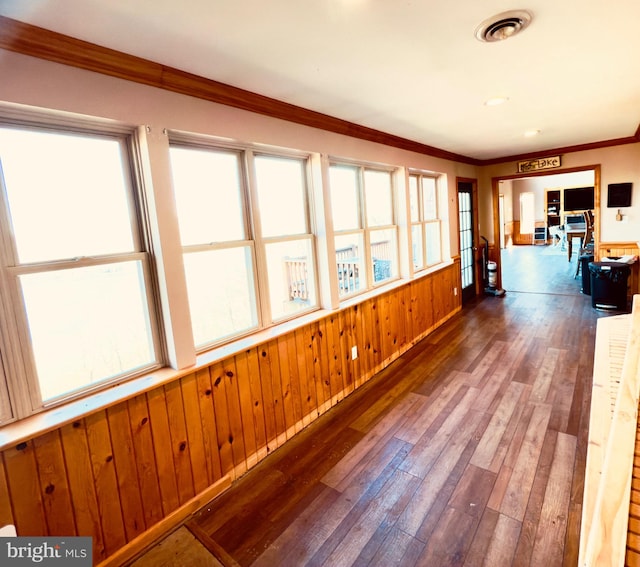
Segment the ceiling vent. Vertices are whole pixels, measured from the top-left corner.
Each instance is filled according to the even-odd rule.
[[[479,25],[474,34],[478,40],[485,42],[494,42],[507,39],[515,35],[525,29],[529,24],[531,20],[531,14],[523,10],[512,11],[504,12],[486,20]]]

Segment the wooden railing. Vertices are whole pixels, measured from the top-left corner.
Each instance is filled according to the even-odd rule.
[[[355,244],[350,246],[336,249],[336,254],[337,270],[339,291],[341,295],[349,293],[358,289],[359,285],[359,267],[360,261],[358,252],[358,248]]]
[[[358,257],[358,248],[355,244],[350,246],[341,248],[336,250],[336,260],[338,261]]]
[[[284,260],[286,275],[285,274],[288,288],[289,299],[292,300],[308,301],[309,297],[308,268],[307,257],[299,257],[295,258],[287,257]]]
[[[359,286],[360,259],[358,253],[358,249],[356,245],[336,249],[336,259],[339,289],[341,294],[345,294],[357,290]],[[293,301],[298,300],[307,301],[309,290],[307,257],[284,257],[284,267],[289,299]],[[371,252],[373,259],[374,282],[381,281],[390,277],[391,273],[392,250],[390,240],[376,242],[371,244]]]
[[[351,260],[347,259],[337,261],[337,268],[339,290],[341,294],[348,293],[357,290],[359,286],[359,259],[356,258]]]
[[[640,465],[635,454],[640,445],[640,432],[638,420],[638,409],[640,394],[640,295],[635,295],[632,313],[599,319],[597,332],[584,492],[579,567],[615,567],[640,564],[640,530],[639,525]]]
[[[372,257],[381,260],[391,260],[392,256],[391,241],[385,240],[386,241],[375,242],[371,244],[371,253]]]

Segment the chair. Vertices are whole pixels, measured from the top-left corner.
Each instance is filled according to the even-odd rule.
[[[588,210],[583,213],[586,227],[587,231],[585,235],[585,240],[584,238],[586,244],[592,243],[593,239],[594,219],[594,213],[592,210]]]
[[[551,235],[553,248],[560,246],[560,250],[565,250],[565,248],[567,241],[566,233],[563,226],[550,226],[549,229],[549,234]]]
[[[594,214],[592,210],[588,210],[583,213],[585,224],[585,233],[581,242],[574,279],[578,276],[581,268],[580,256],[593,254],[594,248],[593,232],[594,224]]]

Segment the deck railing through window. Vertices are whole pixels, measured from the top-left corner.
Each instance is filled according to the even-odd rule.
[[[358,289],[360,259],[356,245],[336,249],[336,257],[339,288],[341,295]],[[307,301],[309,288],[307,262],[307,257],[284,257],[284,267],[290,300]],[[392,248],[389,240],[371,243],[371,252],[373,261],[374,281],[380,281],[390,277]]]
[[[286,275],[286,279],[289,292],[289,297],[291,301],[299,300],[300,301],[308,301],[309,297],[307,257],[285,257],[284,262]]]

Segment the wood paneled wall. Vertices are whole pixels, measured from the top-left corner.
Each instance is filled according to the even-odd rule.
[[[510,233],[505,233],[505,237],[508,241],[508,236],[511,236],[513,245],[528,245],[535,244],[534,237],[533,233],[524,233],[524,234],[520,232],[520,220],[516,220],[511,223],[510,227],[511,231]],[[542,221],[535,221],[535,227],[538,228],[544,227],[547,225]]]
[[[526,234],[522,234],[520,231],[520,220],[514,220],[513,225],[512,240],[514,245],[528,245],[533,244],[533,234],[530,233]]]
[[[360,386],[417,342],[460,310],[460,294],[454,294],[454,287],[460,288],[460,268],[458,260],[450,266],[357,305],[331,313],[326,318],[218,362],[158,388],[119,403],[3,451],[0,455],[0,525],[15,524],[19,535],[93,536],[94,564],[103,561],[184,506],[225,476],[236,478]],[[351,361],[351,346],[358,346],[358,358]]]

